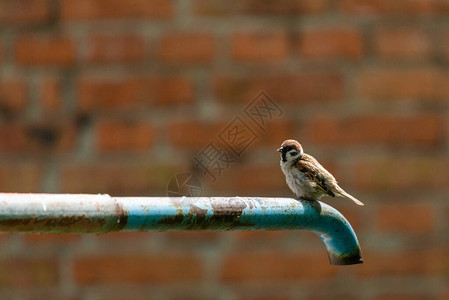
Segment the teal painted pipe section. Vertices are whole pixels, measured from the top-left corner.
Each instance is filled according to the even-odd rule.
[[[150,230],[292,230],[299,229],[313,232],[321,238],[328,251],[330,262],[337,265],[342,265],[362,263],[361,250],[355,233],[350,224],[340,212],[325,203],[287,198],[239,197],[202,197],[198,198],[154,198],[150,201],[143,201],[139,198],[122,198],[123,208],[128,214],[127,225],[122,229],[131,231]]]
[[[185,230],[292,230],[299,229],[313,232],[319,236],[325,245],[331,264],[344,265],[363,263],[361,252],[357,238],[350,224],[337,210],[326,204],[316,201],[297,200],[289,198],[239,197],[200,197],[196,198],[148,197],[111,197],[107,195],[28,194],[0,194],[0,232],[61,233],[102,233],[114,231]]]

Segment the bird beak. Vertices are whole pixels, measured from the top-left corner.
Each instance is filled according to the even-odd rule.
[[[279,147],[281,148],[277,149],[277,152],[282,152],[283,148],[284,147]]]

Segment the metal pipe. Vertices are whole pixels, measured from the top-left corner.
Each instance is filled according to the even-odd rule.
[[[107,195],[43,194],[18,194],[0,193],[0,232],[45,233],[104,233],[114,231],[185,230],[287,230],[300,229],[313,232],[320,236],[328,252],[330,263],[336,265],[345,265],[362,263],[361,252],[357,238],[348,221],[336,210],[330,206],[321,202],[315,202],[285,198],[241,197],[184,197],[180,198],[166,197],[111,197]]]

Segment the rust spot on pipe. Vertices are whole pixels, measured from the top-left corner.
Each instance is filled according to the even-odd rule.
[[[112,229],[115,231],[119,231],[121,230],[127,225],[128,221],[128,216],[124,209],[123,209],[122,205],[117,202],[115,204],[115,208],[117,219],[117,224],[116,228]]]
[[[213,212],[213,215],[218,216],[224,215],[233,216],[241,216],[244,209],[248,206],[246,202],[244,200],[231,198],[226,202],[222,201],[211,201],[212,208]]]
[[[190,207],[189,214],[199,216],[206,216],[207,212],[207,209],[203,209],[193,204]]]
[[[182,210],[178,209],[180,210],[177,210],[177,214],[164,217],[163,217],[157,221],[157,224],[160,225],[168,225],[171,227],[176,227],[184,229],[183,223],[184,225],[184,220],[188,218],[183,214]],[[194,222],[196,220],[190,220],[190,222]],[[145,227],[145,224],[143,224],[142,227]]]
[[[220,200],[211,201],[212,213],[208,215],[208,210],[201,208],[194,204],[190,204],[190,208],[188,213],[183,213],[183,210],[177,210],[177,215],[168,216],[161,218],[158,222],[159,225],[170,225],[176,229],[193,230],[216,230],[220,229],[225,230],[232,230],[238,227],[247,227],[254,226],[255,224],[241,220],[241,218],[243,211],[248,205],[245,201],[238,199],[233,199],[231,198],[226,201]]]
[[[83,216],[62,216],[60,217],[54,217],[40,218],[36,217],[14,218],[4,220],[0,220],[0,231],[7,232],[32,232],[36,233],[40,232],[51,233],[71,233],[75,232],[84,233],[100,233],[116,229],[109,228],[106,226],[114,221],[103,218],[90,218]]]
[[[330,252],[328,253],[329,255],[329,260],[332,265],[346,265],[359,264],[363,263],[363,260],[360,251],[355,250],[353,253],[345,253],[345,255],[339,256],[336,255]]]

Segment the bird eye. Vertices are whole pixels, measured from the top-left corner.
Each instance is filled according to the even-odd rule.
[[[293,150],[289,152],[291,156],[296,156],[298,153],[298,151],[294,150]]]

